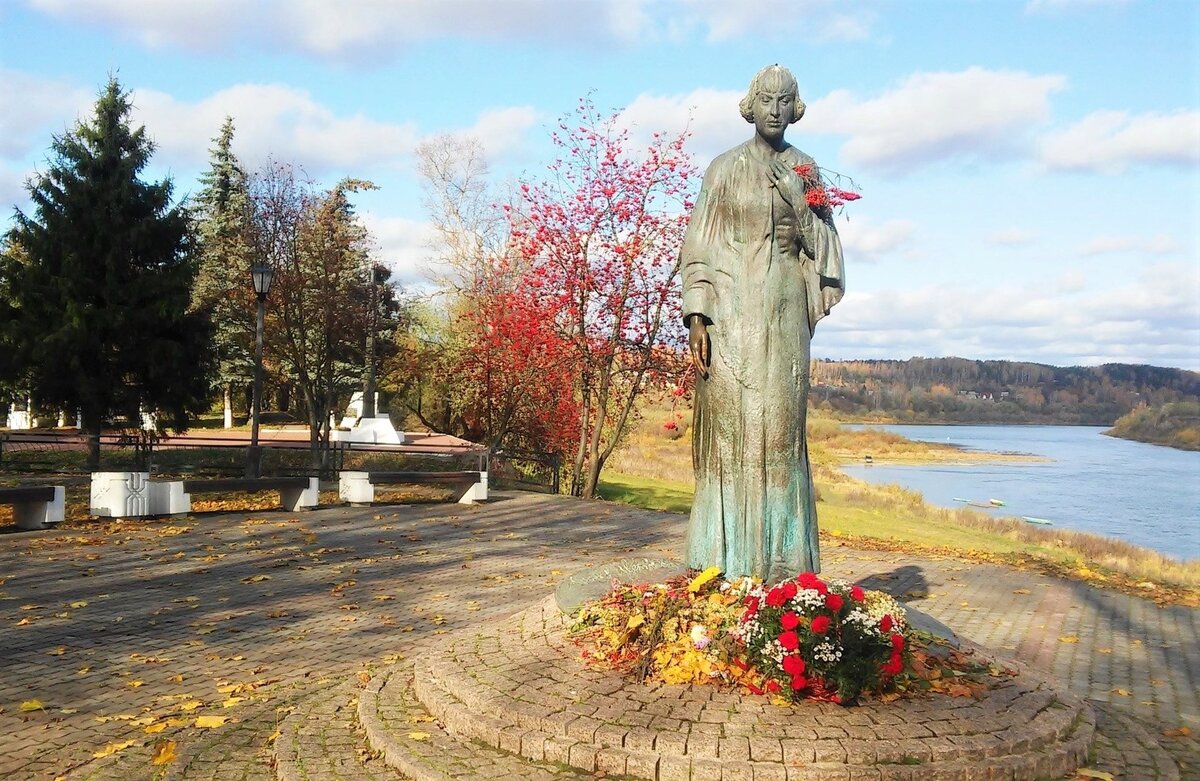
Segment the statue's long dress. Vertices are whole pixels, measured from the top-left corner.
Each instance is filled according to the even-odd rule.
[[[832,223],[806,209],[798,215],[769,184],[768,160],[776,154],[791,167],[813,161],[790,146],[779,153],[763,150],[753,140],[719,156],[710,167],[691,217],[681,254],[684,287],[683,314],[704,316],[711,342],[711,367],[708,379],[697,379],[693,433],[693,456],[696,484],[687,538],[687,563],[694,567],[720,566],[729,578],[749,574],[771,582],[819,567],[817,518],[805,436],[811,334],[816,322],[827,313],[821,299],[821,287],[835,288],[835,301],[844,288],[841,246]]]

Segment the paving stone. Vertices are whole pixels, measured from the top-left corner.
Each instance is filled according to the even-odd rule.
[[[169,770],[170,778],[269,778],[275,730],[307,696],[355,678],[359,670],[397,653],[412,658],[439,644],[443,635],[521,610],[553,590],[555,571],[567,571],[643,551],[650,556],[679,551],[686,520],[683,516],[532,494],[502,494],[487,506],[440,505],[323,509],[299,515],[278,512],[234,513],[175,520],[72,524],[52,530],[0,536],[1,625],[9,627],[0,679],[0,778],[141,778],[156,739],[177,739],[180,758]],[[1199,777],[1195,739],[1163,737],[1162,732],[1184,726],[1200,732],[1200,623],[1196,609],[1157,606],[1134,597],[1033,573],[941,557],[859,550],[834,540],[823,546],[826,572],[913,599],[914,604],[967,638],[1023,662],[1081,697],[1096,699],[1105,715],[1097,726],[1096,761],[1156,777]],[[119,720],[97,722],[95,716],[148,713],[161,718],[184,715],[173,696],[187,693],[222,711],[220,682],[270,681],[226,712],[237,720],[215,731],[177,727],[149,736]],[[349,761],[358,746],[351,727],[325,736],[334,760],[311,777],[351,778],[371,765]],[[696,718],[699,701],[651,692],[645,702],[675,701],[676,727]],[[796,713],[763,711],[763,725],[785,729]],[[527,698],[526,717],[554,704],[541,689]],[[91,755],[106,744],[132,739],[136,744],[102,760]],[[629,709],[624,727],[650,728],[652,714]],[[905,740],[903,723],[885,718],[843,726],[896,728]],[[964,735],[961,723],[940,721],[931,730],[940,736]],[[598,680],[552,669],[546,677],[554,682]],[[20,714],[19,703],[37,697],[46,711]],[[1009,757],[993,755],[987,763],[1002,777]],[[463,776],[462,757],[437,757]],[[736,709],[727,723],[741,729],[746,713]],[[523,728],[562,734],[541,720]],[[815,708],[804,720],[821,725],[823,711]],[[981,725],[999,714],[978,711]],[[998,752],[995,742],[975,748]]]

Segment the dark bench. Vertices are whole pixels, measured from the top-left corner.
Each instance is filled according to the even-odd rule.
[[[45,528],[46,525],[61,522],[65,517],[65,491],[63,486],[21,486],[8,488],[0,488],[0,504],[12,505],[14,520],[19,528],[29,530]]]
[[[456,491],[454,498],[459,503],[472,503],[488,499],[487,471],[457,471],[435,472],[401,471],[378,471],[372,472],[342,471],[339,480],[340,495],[343,500],[353,504],[368,504],[374,501],[374,486],[379,485],[418,484],[434,484],[455,486]]]
[[[279,493],[281,506],[286,510],[293,511],[316,507],[319,501],[318,478],[302,477],[260,477],[258,478],[234,478],[190,479],[182,481],[182,490],[187,497],[187,503],[190,511],[190,495],[201,493],[251,492],[273,490]]]

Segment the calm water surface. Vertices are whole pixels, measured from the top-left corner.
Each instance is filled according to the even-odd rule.
[[[985,511],[997,516],[1029,516],[1053,521],[1053,526],[1080,530],[1121,539],[1182,558],[1200,558],[1200,454],[1100,435],[1104,428],[1056,426],[938,426],[893,425],[872,427],[892,431],[914,440],[951,443],[969,450],[1024,452],[1050,458],[1050,462],[970,465],[895,466],[891,465],[847,465],[845,472],[876,484],[897,484],[922,493],[930,503],[946,507],[962,507],[961,499],[985,502],[993,498],[1006,502],[1004,507]]]

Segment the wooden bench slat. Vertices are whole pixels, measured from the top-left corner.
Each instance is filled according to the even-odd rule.
[[[481,480],[481,473],[477,471],[439,472],[424,472],[393,471],[389,472],[370,472],[368,480],[372,485],[406,483],[429,483],[450,482],[454,483],[477,482]]]
[[[286,488],[309,488],[309,477],[280,477],[278,478],[225,478],[193,480],[183,480],[183,490],[187,493],[197,493],[231,491],[253,491],[276,490]]]
[[[7,504],[15,502],[32,501],[53,501],[55,497],[55,486],[22,486],[10,488],[0,488],[0,504]]]

